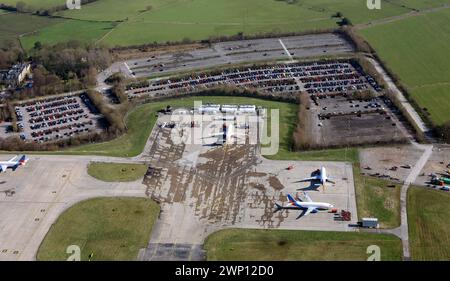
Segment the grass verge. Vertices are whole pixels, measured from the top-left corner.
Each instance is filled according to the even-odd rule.
[[[378,245],[381,249],[381,260],[385,261],[392,260],[401,260],[402,252],[401,242],[396,236],[367,233],[345,232],[279,230],[234,229],[233,229],[219,231],[212,234],[206,239],[205,246],[208,260],[230,261],[243,260],[271,261],[278,260],[326,261],[339,260],[365,260],[368,258],[367,247],[371,245]]]
[[[67,246],[76,245],[81,248],[81,260],[88,260],[88,256],[93,252],[93,260],[135,260],[139,250],[147,245],[153,225],[159,213],[159,206],[151,200],[142,198],[97,198],[78,203],[64,212],[52,226],[41,244],[37,254],[37,260],[46,261],[65,260],[70,256],[66,252]]]
[[[381,228],[394,228],[400,226],[400,196],[401,186],[400,184],[396,184],[390,181],[384,180],[362,175],[359,167],[359,163],[353,163],[353,172],[356,196],[358,216],[360,220],[364,217],[377,217]],[[389,186],[396,186],[394,187],[387,187]]]
[[[411,187],[408,191],[408,215],[409,237],[412,260],[446,260],[450,260],[450,194],[447,192],[427,189],[420,187]]]
[[[91,162],[88,166],[88,174],[97,179],[107,182],[128,182],[137,180],[145,175],[147,169],[147,165],[143,164],[135,164],[115,163]]]

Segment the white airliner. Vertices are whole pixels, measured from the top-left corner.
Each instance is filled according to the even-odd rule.
[[[275,203],[277,209],[275,210],[278,211],[284,209],[291,209],[300,210],[304,211],[297,217],[297,219],[303,216],[305,216],[311,213],[316,213],[320,211],[324,211],[329,210],[335,212],[334,207],[332,204],[321,202],[313,202],[309,196],[304,192],[303,191],[304,198],[305,196],[306,201],[301,201],[298,197],[295,199],[289,194],[288,193],[287,198],[289,202],[286,206],[278,205],[280,204]]]
[[[245,134],[238,134],[233,128],[233,126],[228,126],[224,125],[221,132],[217,133],[211,134],[203,138],[217,138],[216,142],[213,144],[223,145],[232,142],[233,144],[232,140],[242,139],[242,137],[245,137]]]
[[[10,168],[14,171],[20,166],[24,166],[27,163],[28,159],[25,155],[23,155],[19,158],[21,159],[15,160],[20,157],[18,155],[7,161],[1,161],[0,164],[0,172],[6,172],[7,169]]]
[[[312,177],[306,178],[302,180],[298,181],[299,182],[311,181],[312,182],[320,182],[320,183],[323,187],[327,182],[335,184],[335,182],[331,179],[333,178],[328,177],[325,167],[321,167],[321,169],[316,171],[316,175]]]

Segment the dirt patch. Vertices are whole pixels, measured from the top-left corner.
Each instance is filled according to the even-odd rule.
[[[269,183],[272,188],[276,190],[281,190],[285,188],[284,185],[282,185],[278,178],[274,176],[272,176],[268,178],[269,182]]]
[[[117,49],[112,51],[114,62],[135,59],[146,58],[166,54],[170,54],[180,52],[185,52],[192,51],[198,49],[205,48],[205,46],[198,43],[192,44],[187,44],[168,46],[151,47],[129,48],[121,50]]]
[[[268,174],[260,172],[259,172],[251,172],[247,173],[247,176],[252,177],[264,177]]]
[[[251,187],[260,191],[264,191],[266,190],[264,185],[259,183],[255,183],[254,182],[250,183],[250,185]]]

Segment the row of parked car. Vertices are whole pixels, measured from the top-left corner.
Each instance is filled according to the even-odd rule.
[[[368,89],[370,85],[362,73],[357,70],[348,62],[318,62],[314,63],[304,63],[282,64],[248,67],[243,67],[207,73],[198,73],[170,79],[158,79],[149,84],[144,84],[149,86],[142,88],[136,88],[127,92],[132,96],[134,95],[149,94],[156,96],[162,94],[173,93],[174,91],[191,92],[204,88],[211,88],[219,85],[228,84],[232,84],[237,86],[257,88],[270,92],[284,92],[299,91],[300,87],[298,83],[295,79],[300,80],[306,90],[311,94],[329,93],[362,90]]]

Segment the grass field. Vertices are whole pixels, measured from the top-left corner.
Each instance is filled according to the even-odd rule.
[[[353,172],[355,187],[358,216],[360,220],[365,217],[375,217],[379,219],[380,228],[394,228],[400,226],[400,198],[401,184],[395,184],[395,188],[386,187],[393,184],[393,183],[389,181],[361,175],[358,162],[353,165]]]
[[[9,13],[0,16],[0,48],[5,46],[8,41],[17,41],[20,36],[26,34],[30,34],[39,30],[46,27],[63,22],[63,20],[59,19],[50,19],[46,17],[41,17],[29,15],[13,13]]]
[[[250,260],[261,261],[293,260],[306,261],[358,260],[363,261],[368,259],[367,247],[371,245],[376,245],[381,248],[381,261],[396,260],[401,260],[402,252],[400,240],[394,236],[368,233],[342,232],[299,231],[289,230],[261,230],[239,229],[230,229],[216,232],[207,237],[205,244],[205,248],[207,252],[207,260],[232,261]]]
[[[147,170],[147,165],[143,164],[135,164],[113,163],[91,162],[88,166],[88,174],[97,179],[108,182],[128,182],[137,180],[143,177]]]
[[[93,253],[93,260],[135,260],[139,250],[147,245],[153,225],[159,213],[159,206],[151,200],[142,198],[97,198],[78,203],[64,212],[52,226],[41,244],[37,254],[37,260],[66,260],[69,256],[66,252],[68,245],[78,245],[81,250],[81,260],[87,260],[89,255]]]
[[[154,42],[180,41],[186,38],[193,40],[207,39],[211,36],[234,35],[241,31],[246,34],[298,32],[337,27],[337,19],[332,17],[336,12],[340,12],[355,24],[364,23],[374,20],[408,13],[413,8],[428,8],[450,2],[450,0],[412,0],[407,3],[402,0],[383,1],[381,10],[368,10],[365,1],[357,0],[309,0],[295,1],[290,5],[288,1],[274,0],[137,0],[132,1],[112,0],[99,0],[82,6],[80,10],[67,10],[58,12],[57,15],[65,18],[81,20],[77,21],[69,20],[63,23],[47,27],[39,32],[21,41],[28,50],[36,41],[52,44],[72,39],[71,35],[77,34],[76,39],[86,43],[94,42],[101,43],[111,46],[118,46],[135,45]],[[23,2],[36,9],[41,8],[47,8],[57,5],[64,5],[65,1],[57,0],[24,0]],[[0,3],[13,5],[20,1],[14,0],[0,0]]]
[[[35,42],[39,41],[43,44],[51,45],[72,40],[76,40],[85,44],[93,43],[112,29],[115,25],[115,23],[103,22],[94,22],[74,20],[64,20],[41,29],[31,35],[22,37],[21,42],[24,49],[28,50],[34,47]]]
[[[395,73],[399,76],[401,81],[407,86],[414,98],[422,108],[427,108],[433,121],[439,125],[450,120],[450,79],[450,55],[448,57],[450,32],[450,8],[427,14],[363,29],[361,33],[375,49],[379,55]]]
[[[418,187],[411,187],[408,192],[408,214],[409,238],[412,260],[450,260],[450,194],[446,192],[426,189]]]
[[[64,0],[0,0],[0,4],[5,4],[11,6],[16,6],[17,2],[21,2],[25,3],[27,7],[31,7],[32,9],[36,9],[49,8],[57,6],[65,5],[66,1]]]
[[[286,1],[266,0],[189,0],[138,0],[125,2],[120,0],[101,0],[82,6],[81,10],[67,10],[59,13],[60,16],[84,20],[97,21],[122,21],[113,31],[98,40],[110,46],[123,45],[132,45],[152,42],[179,41],[185,38],[194,40],[205,39],[211,36],[232,35],[242,32],[246,34],[252,34],[274,32],[295,32],[336,27],[336,19],[331,16],[339,11],[356,23],[407,13],[409,9],[387,2],[385,2],[382,10],[368,10],[365,1],[355,0],[303,0],[290,4]]]

